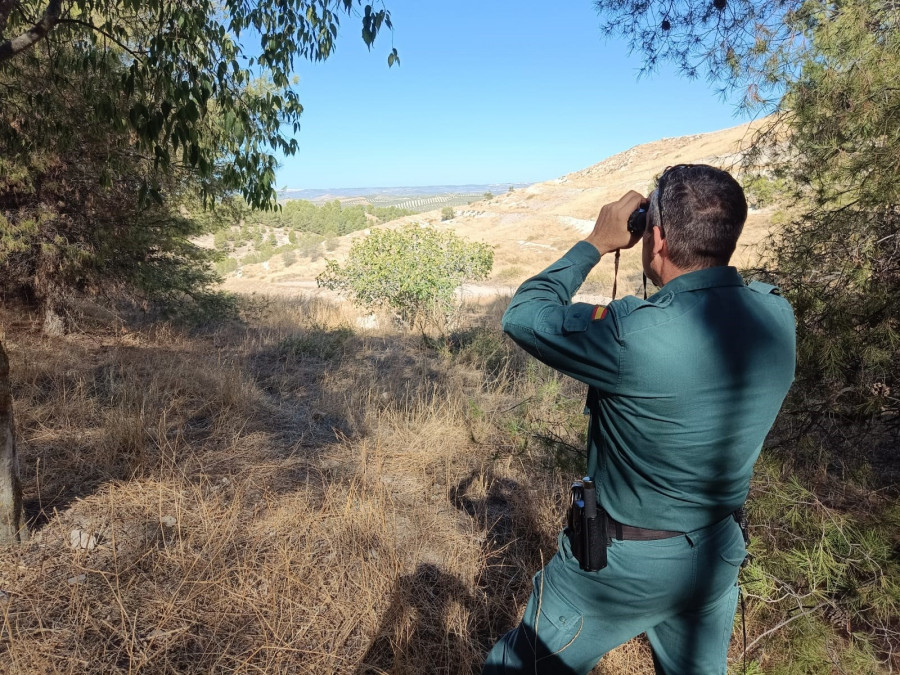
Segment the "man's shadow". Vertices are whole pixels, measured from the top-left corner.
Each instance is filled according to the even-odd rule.
[[[531,576],[541,565],[541,551],[555,551],[555,542],[541,534],[531,500],[518,483],[495,475],[488,469],[473,471],[450,490],[449,499],[454,506],[472,518],[483,542],[482,565],[474,587],[428,563],[420,563],[414,573],[399,578],[392,593],[390,606],[383,616],[378,631],[355,672],[359,675],[479,672],[486,654],[497,638],[517,623],[519,609],[528,598]],[[453,616],[457,608],[464,610],[465,622]]]
[[[455,507],[469,515],[483,534],[483,567],[479,575],[477,588],[482,600],[481,611],[473,636],[481,645],[482,657],[499,637],[518,623],[518,609],[523,606],[531,590],[531,578],[556,551],[555,537],[547,535],[544,528],[540,526],[533,497],[514,480],[498,476],[489,467],[483,471],[473,471],[451,491],[450,498]],[[472,487],[481,483],[487,486],[483,495],[471,497]]]
[[[458,672],[460,664],[471,663],[478,658],[469,639],[458,631],[451,617],[456,603],[463,605],[464,609],[471,610],[474,604],[474,597],[462,581],[429,563],[420,563],[412,574],[400,577],[393,591],[390,605],[382,618],[378,631],[356,671],[356,675],[377,675],[385,673],[396,675],[429,672]]]

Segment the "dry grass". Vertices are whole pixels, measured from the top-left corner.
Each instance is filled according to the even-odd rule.
[[[498,333],[498,307],[481,308],[476,325],[443,347],[426,346],[419,337],[387,329],[359,331],[347,310],[312,301],[262,300],[247,306],[246,321],[191,336],[166,327],[42,338],[28,322],[6,322],[29,516],[36,531],[28,544],[0,552],[0,671],[14,673],[477,673],[489,645],[515,623],[528,595],[530,575],[553,553],[562,511],[560,497],[569,474],[554,468],[554,456],[537,438],[581,442],[580,390],[524,358]],[[596,671],[610,675],[653,672],[645,645],[635,642],[608,656]]]

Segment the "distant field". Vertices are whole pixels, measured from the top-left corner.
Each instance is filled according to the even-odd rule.
[[[484,198],[484,193],[449,193],[443,194],[410,198],[375,197],[368,202],[376,206],[394,206],[405,209],[420,212],[433,210],[437,208],[463,206]]]
[[[429,211],[437,208],[462,206],[483,199],[485,194],[500,195],[514,189],[526,187],[527,183],[499,183],[499,184],[411,187],[377,188],[346,188],[323,190],[314,190],[310,189],[298,190],[288,189],[279,192],[279,201],[283,202],[299,199],[307,200],[318,205],[336,200],[345,206],[357,205],[394,206],[418,212]]]

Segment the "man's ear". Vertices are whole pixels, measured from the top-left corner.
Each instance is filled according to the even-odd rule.
[[[662,256],[667,257],[667,240],[663,237],[661,228],[658,226],[654,226],[651,232],[652,244],[651,251],[654,256]]]

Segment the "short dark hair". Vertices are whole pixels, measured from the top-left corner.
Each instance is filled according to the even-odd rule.
[[[660,176],[657,192],[657,202],[651,210],[652,225],[660,225],[666,239],[670,260],[681,269],[698,269],[728,264],[733,253],[747,217],[747,203],[742,188],[728,172],[708,165],[680,165],[668,169]]]

